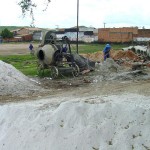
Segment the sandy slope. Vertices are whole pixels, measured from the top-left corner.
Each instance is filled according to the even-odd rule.
[[[35,102],[30,102],[14,104],[8,104],[0,107],[0,150],[14,150],[18,149],[23,150],[39,150],[43,149],[50,150],[76,150],[74,149],[81,150],[124,150],[137,149],[135,150],[150,149],[150,136],[149,131],[150,125],[150,121],[149,117],[150,113],[150,96],[147,97],[135,94],[125,94],[120,96],[116,95],[105,97],[95,97],[73,98],[70,102],[68,97],[62,97],[63,100],[69,102],[64,102],[59,105],[57,98],[53,98],[43,99],[39,101]],[[55,103],[50,103],[50,99]]]

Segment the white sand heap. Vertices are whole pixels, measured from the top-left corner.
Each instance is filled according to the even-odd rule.
[[[79,99],[83,102],[68,102],[62,103],[59,107],[54,109],[50,104],[48,99],[46,103],[44,99],[38,102],[23,103],[6,105],[0,106],[0,149],[3,150],[72,150],[133,150],[131,149],[139,150],[150,149],[150,132],[149,134],[150,126],[150,102],[149,104],[150,97],[147,97],[138,95],[126,94],[128,95],[112,96],[103,98],[103,102],[92,104],[86,103],[82,101],[87,99]],[[57,100],[57,98],[53,98],[53,102]],[[96,97],[96,101],[98,101],[98,97]],[[100,101],[103,97],[99,97]]]
[[[117,73],[121,71],[121,66],[120,66],[111,58],[107,58],[109,59],[105,59],[107,60],[101,63],[96,64],[96,74],[93,80],[95,81],[93,82],[100,82],[98,81],[108,80],[110,78],[114,77]]]
[[[13,66],[2,61],[0,61],[0,95],[18,95],[18,94],[20,95],[25,94],[29,92],[33,92],[33,91],[38,89],[36,85],[35,87],[35,83],[30,80],[29,79],[29,78],[24,75],[14,67]]]

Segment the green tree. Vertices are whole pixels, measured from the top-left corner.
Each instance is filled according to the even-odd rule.
[[[4,38],[12,38],[13,37],[13,33],[11,32],[6,28],[3,30],[2,29],[1,36]]]

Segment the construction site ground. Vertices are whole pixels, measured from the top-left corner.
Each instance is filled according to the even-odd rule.
[[[100,150],[129,150],[133,149],[140,150],[144,149],[149,150],[150,148],[150,135],[149,133],[150,121],[149,117],[150,113],[150,72],[149,61],[140,67],[138,66],[133,67],[133,64],[138,63],[142,64],[146,62],[131,51],[126,51],[128,52],[112,50],[111,57],[114,59],[107,59],[104,63],[102,52],[99,52],[91,54],[81,54],[86,57],[97,62],[94,71],[89,72],[88,70],[83,71],[78,77],[68,76],[53,80],[49,77],[27,77],[11,65],[0,60],[0,115],[0,149],[3,150],[35,150],[39,150],[43,149],[48,150]],[[2,44],[0,47],[0,55],[16,55],[29,54],[28,44],[20,44],[14,45],[8,44]]]
[[[40,86],[46,90],[38,91],[39,92],[32,91],[27,94],[29,95],[16,96],[18,95],[12,96],[11,94],[9,95],[1,95],[0,100],[1,103],[19,101],[30,100],[30,98],[33,100],[38,99],[42,97],[55,96],[65,96],[72,95],[76,97],[80,97],[92,95],[106,95],[117,94],[121,95],[122,93],[127,92],[136,93],[144,95],[150,95],[150,79],[146,80],[141,78],[136,79],[133,77],[132,79],[125,81],[127,80],[117,81],[118,80],[110,81],[112,80],[107,81],[107,79],[103,81],[96,83],[95,81],[93,84],[93,78],[95,75],[94,71],[89,73],[85,74],[78,77],[65,77],[61,79],[52,80],[51,78],[46,78],[34,77],[36,78],[32,79],[41,84],[37,85]],[[28,45],[28,43],[21,43],[19,44],[1,44],[0,50],[0,54],[3,55],[18,55],[29,54]],[[102,55],[98,54],[97,56],[96,53],[90,57],[89,54],[82,54],[87,56],[88,55],[90,59],[96,59],[97,62],[100,58],[102,61]],[[34,44],[35,50],[38,46],[38,43]],[[149,73],[149,67],[145,70]],[[128,65],[128,70],[132,70],[130,69]],[[115,49],[114,51],[113,49],[114,53],[116,53]]]

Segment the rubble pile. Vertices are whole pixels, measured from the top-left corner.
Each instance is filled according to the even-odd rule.
[[[111,57],[115,60],[123,59],[130,60],[139,61],[140,59],[140,57],[132,51],[131,50],[125,51],[121,50],[117,51],[113,50],[111,52]],[[101,61],[99,62],[103,61],[103,52],[101,51],[99,52],[93,53],[81,54],[82,56],[87,58],[96,62]]]
[[[111,50],[111,54],[110,54],[112,59],[118,63],[118,64],[123,66],[126,67],[132,68],[133,65],[135,65],[135,63],[142,63],[140,64],[148,67],[150,67],[150,60],[149,62],[148,58],[142,56],[144,55],[142,55],[137,54],[131,50]],[[103,53],[104,52],[100,51],[95,53],[82,54],[82,56],[96,62],[101,62],[105,61],[103,59]]]
[[[112,52],[112,57],[114,60],[123,59],[128,60],[139,61],[140,60],[139,56],[132,51],[130,50],[125,51],[121,50],[118,51],[118,52],[114,54]]]
[[[13,66],[2,61],[0,61],[0,82],[1,80],[0,85],[0,95],[11,95],[13,96],[18,95],[16,96],[21,95],[26,95],[30,93],[34,93],[37,90],[39,90],[39,88],[36,84],[35,86],[35,82],[32,82],[29,78],[24,75],[14,67]]]

